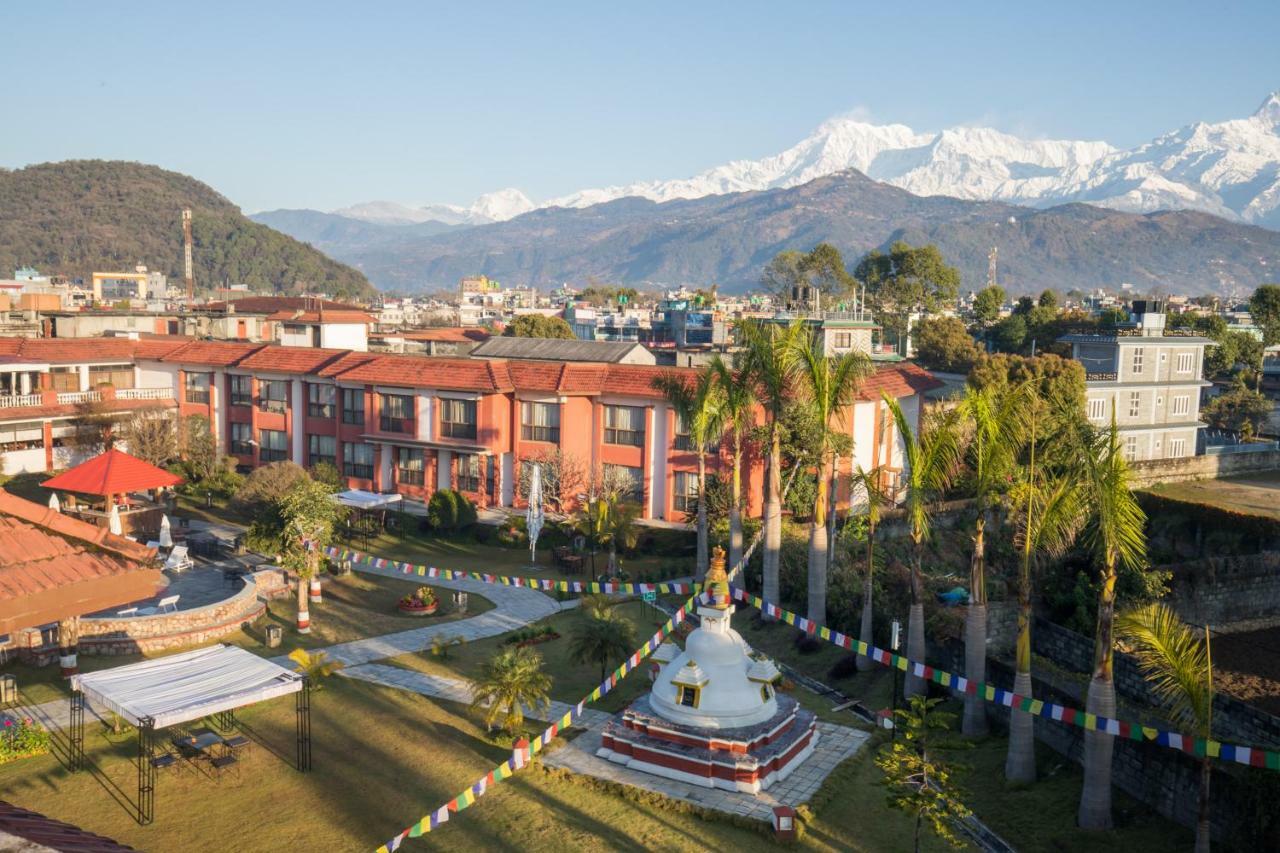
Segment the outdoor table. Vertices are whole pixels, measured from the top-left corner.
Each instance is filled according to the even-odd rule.
[[[194,736],[174,738],[173,742],[178,746],[199,756],[207,756],[210,749],[222,743],[222,737],[213,731],[205,731]]]

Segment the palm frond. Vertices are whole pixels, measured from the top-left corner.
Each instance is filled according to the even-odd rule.
[[[1180,723],[1193,725],[1200,737],[1209,737],[1213,696],[1210,679],[1210,664],[1207,650],[1195,631],[1181,621],[1173,610],[1162,604],[1153,604],[1119,615],[1116,621],[1117,635],[1130,645],[1130,651],[1147,678],[1148,684]]]
[[[1141,568],[1146,560],[1145,515],[1129,487],[1129,468],[1119,441],[1118,430],[1113,420],[1111,428],[1097,435],[1092,444],[1092,452],[1084,456],[1085,477],[1092,514],[1086,532],[1085,540],[1098,561],[1104,565],[1135,569]]]

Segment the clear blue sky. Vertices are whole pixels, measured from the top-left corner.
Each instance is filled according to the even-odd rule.
[[[482,192],[515,185],[537,200],[586,187],[689,175],[731,159],[763,157],[792,145],[831,115],[857,110],[879,123],[902,122],[924,131],[967,122],[1035,136],[1103,139],[1127,147],[1192,121],[1244,117],[1280,84],[1279,3],[1210,4],[1182,2],[981,3],[970,12],[953,3],[601,3],[330,3],[326,2],[0,3],[6,51],[0,86],[0,167],[87,156],[156,163],[201,178],[249,211],[280,207],[332,208],[369,199],[466,203]]]

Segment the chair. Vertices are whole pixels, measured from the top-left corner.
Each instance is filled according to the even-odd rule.
[[[227,754],[213,758],[210,762],[210,766],[219,777],[225,772],[232,771],[239,775],[239,764],[238,759],[233,755]]]
[[[166,752],[150,758],[150,763],[153,768],[157,770],[176,770],[180,768],[180,761],[178,756],[172,752]]]
[[[194,563],[189,554],[188,546],[184,545],[175,545],[168,556],[162,569],[177,572],[193,567]]]
[[[161,613],[165,612],[165,608],[170,608],[171,612],[177,612],[177,604],[180,599],[181,595],[174,595],[160,599],[157,605],[157,612]]]
[[[223,744],[226,750],[233,755],[238,755],[249,752],[252,747],[252,741],[247,737],[243,735],[237,735],[232,737],[223,739]]]

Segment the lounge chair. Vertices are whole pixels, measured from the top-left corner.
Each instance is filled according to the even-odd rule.
[[[184,545],[175,545],[168,556],[162,569],[179,572],[195,565],[189,555],[188,546]]]
[[[164,613],[166,608],[169,608],[171,612],[177,612],[177,604],[180,599],[180,595],[174,595],[160,599],[157,605],[157,612]]]

